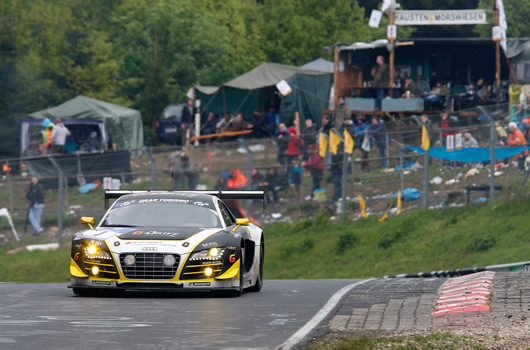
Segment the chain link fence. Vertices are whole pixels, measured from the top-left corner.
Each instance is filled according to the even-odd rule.
[[[380,217],[387,213],[391,215],[396,211],[398,189],[403,197],[403,210],[408,211],[424,208],[442,208],[469,204],[522,192],[525,171],[518,169],[517,157],[493,161],[494,167],[484,161],[472,163],[437,159],[413,151],[407,146],[420,146],[422,136],[422,123],[419,116],[400,119],[390,118],[385,122],[389,131],[384,134],[385,146],[376,145],[368,152],[362,150],[358,141],[352,154],[330,155],[329,150],[323,160],[324,171],[319,179],[306,164],[311,151],[303,146],[298,156],[287,157],[279,153],[278,141],[273,138],[259,139],[212,140],[194,147],[152,147],[126,151],[94,154],[55,155],[22,159],[2,159],[4,173],[0,181],[0,208],[6,208],[19,235],[33,231],[27,221],[28,205],[25,195],[32,175],[39,175],[46,188],[43,226],[61,241],[80,227],[75,225],[81,216],[93,216],[98,221],[104,213],[103,179],[108,177],[106,184],[128,189],[188,190],[193,188],[204,189],[229,189],[228,180],[238,172],[247,180],[239,185],[246,189],[267,189],[269,196],[269,207],[264,211],[260,203],[248,202],[243,205],[246,214],[263,225],[279,221],[292,221],[325,209],[338,218],[343,214],[355,218],[360,217],[359,196],[364,197],[368,214]],[[512,112],[507,104],[476,108],[448,115],[456,118],[457,125],[442,128],[442,115],[428,115],[431,124],[431,146],[443,146],[447,135],[466,131],[476,139],[479,147],[499,147],[499,140],[506,140],[503,131],[509,121],[515,121],[528,136],[527,124],[522,122],[526,115]],[[12,236],[8,220],[0,219],[4,239],[10,240]]]

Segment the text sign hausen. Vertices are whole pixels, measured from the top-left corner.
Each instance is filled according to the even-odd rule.
[[[484,10],[452,10],[428,11],[414,10],[412,11],[395,11],[395,19],[394,23],[397,25],[464,25],[487,24],[486,11]]]

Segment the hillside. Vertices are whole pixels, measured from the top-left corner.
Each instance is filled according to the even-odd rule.
[[[263,227],[266,235],[266,251],[265,268],[266,278],[273,279],[336,278],[358,278],[489,265],[529,260],[530,243],[528,221],[530,203],[526,200],[447,209],[442,211],[419,211],[392,218],[380,224],[375,217],[339,223],[329,219],[329,215],[324,211],[312,218],[301,219],[292,224],[278,223]],[[7,255],[6,250],[15,247],[9,243],[0,252],[0,282],[68,282],[69,243],[62,250],[54,252],[21,252]],[[25,244],[35,243],[34,237],[25,237]],[[41,242],[47,238],[37,237]]]

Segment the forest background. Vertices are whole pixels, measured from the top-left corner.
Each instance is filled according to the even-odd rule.
[[[380,29],[367,26],[371,10],[381,6],[381,0],[106,0],[0,0],[0,158],[16,157],[19,153],[20,118],[32,112],[59,104],[80,94],[140,110],[143,118],[146,143],[151,146],[156,142],[154,128],[157,117],[167,104],[185,101],[186,92],[193,84],[216,85],[231,79],[266,61],[299,66],[320,57],[332,59],[331,52],[324,52],[324,47],[338,42],[349,43],[385,38],[388,16],[384,16]],[[491,26],[435,26],[429,27],[399,27],[398,38],[431,37],[491,37]],[[530,14],[530,0],[504,0],[508,23],[508,37],[530,37],[530,27],[526,25]],[[478,8],[493,9],[494,0],[401,0],[402,9],[467,9]]]

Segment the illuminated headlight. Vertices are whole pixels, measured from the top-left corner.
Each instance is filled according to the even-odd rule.
[[[164,265],[170,267],[174,265],[176,261],[176,259],[174,255],[165,255],[163,259],[163,261]]]
[[[112,258],[107,249],[106,244],[104,241],[94,240],[92,240],[88,242],[87,246],[84,247],[84,251],[86,259],[98,259],[111,260]]]
[[[134,255],[126,255],[124,258],[124,262],[127,266],[131,266],[135,264],[135,260],[136,260]]]
[[[213,269],[209,267],[204,270],[204,274],[208,277],[212,275],[213,271]]]
[[[222,259],[223,256],[226,249],[224,248],[210,248],[212,249],[200,251],[193,254],[190,258],[191,261],[196,260],[217,260]]]
[[[97,266],[93,266],[95,267],[92,267],[91,272],[92,270],[92,273],[94,276],[99,274],[99,268]]]

